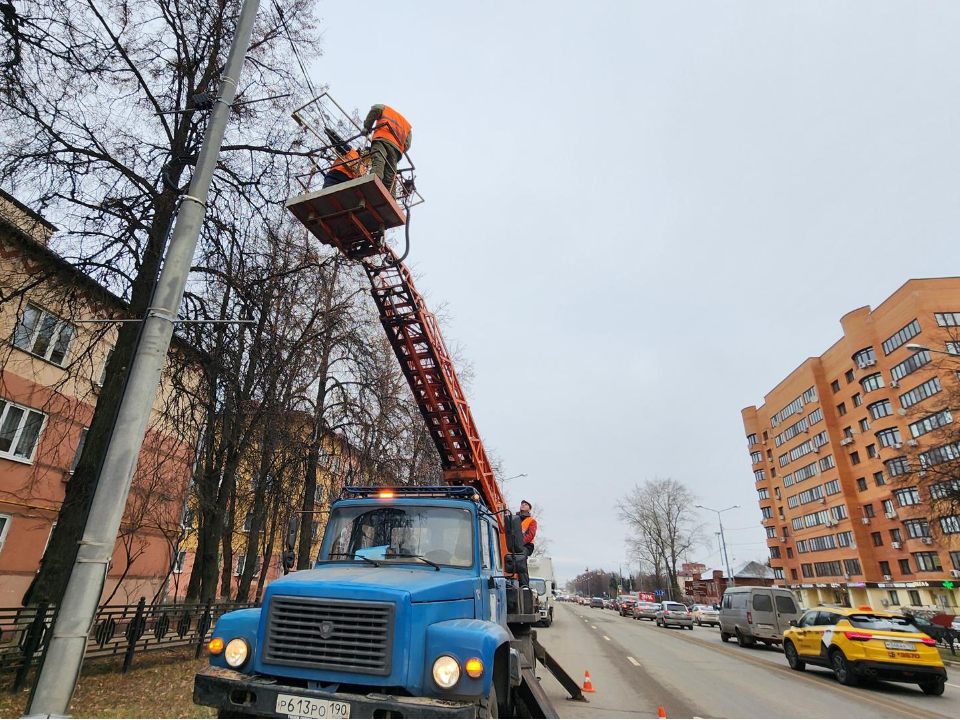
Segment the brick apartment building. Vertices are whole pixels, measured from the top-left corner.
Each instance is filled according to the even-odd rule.
[[[5,301],[0,305],[0,607],[17,607],[37,571],[83,443],[116,334],[116,327],[86,324],[80,321],[125,316],[125,303],[48,248],[48,241],[57,228],[10,195],[0,190],[0,290]],[[104,592],[114,604],[135,603],[142,595],[150,599],[162,592],[171,570],[174,543],[181,533],[180,520],[193,460],[199,418],[188,408],[189,422],[170,433],[172,425],[182,395],[175,392],[165,373],[141,454]],[[189,357],[180,380],[190,388],[199,376],[195,351],[176,341],[173,353]]]
[[[960,278],[910,280],[876,308],[861,307],[840,318],[844,336],[821,356],[809,358],[765,396],[763,406],[744,408],[742,415],[773,570],[778,581],[796,590],[807,607],[823,602],[894,607],[920,605],[956,608],[960,600],[960,519],[928,523],[925,517],[938,486],[922,472],[910,474],[908,452],[920,452],[930,444],[928,430],[954,421],[945,404],[947,396],[958,392],[958,363],[937,353],[960,353]],[[903,477],[913,477],[912,486],[904,486]],[[931,349],[907,348],[912,344]]]

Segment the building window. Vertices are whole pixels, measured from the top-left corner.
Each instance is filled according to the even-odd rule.
[[[890,566],[888,561],[880,561],[879,564],[880,570],[883,575],[887,576],[891,575],[891,571]]]
[[[803,399],[804,403],[809,403],[816,402],[818,399],[816,391],[815,386],[811,386],[810,388],[803,393]]]
[[[951,562],[955,570],[960,570],[960,551],[951,551],[950,554]]]
[[[68,473],[72,475],[75,471],[80,459],[85,442],[85,439],[89,428],[85,427],[81,429],[80,436],[77,448]]]
[[[909,597],[912,605],[918,606],[922,604],[920,596],[919,591],[915,590],[908,590]]]
[[[795,471],[793,475],[795,482],[800,482],[813,477],[818,474],[818,464],[816,461]],[[784,479],[784,485],[786,485],[786,479]]]
[[[854,382],[855,376],[853,369],[849,369],[845,374],[845,379],[848,384]]]
[[[762,434],[764,443],[766,443],[768,440],[768,432],[764,430]]]
[[[769,499],[769,492],[767,488],[760,488],[757,490],[759,497],[759,499]]]
[[[874,350],[871,346],[855,353],[852,358],[858,367],[862,369],[876,364],[876,358]]]
[[[858,576],[862,574],[861,566],[857,559],[847,559],[843,561],[846,574],[852,576]]]
[[[889,530],[890,538],[892,542],[902,542],[902,534],[898,528],[893,528]]]
[[[236,576],[240,576],[243,572],[245,566],[245,562],[247,557],[246,553],[238,555],[236,560],[234,574]],[[261,556],[257,555],[255,559],[253,577],[257,577],[259,575],[261,567]]]
[[[0,554],[2,552],[12,519],[12,516],[5,514],[0,514]]]
[[[779,466],[782,468],[789,463],[789,456],[786,452],[778,457]]]
[[[881,373],[877,372],[867,376],[860,380],[860,383],[863,389],[864,394],[880,389],[885,387],[883,378]]]
[[[770,559],[781,559],[781,554],[779,546],[773,546],[769,548]]]
[[[755,481],[761,481],[766,479],[765,469],[754,470]]]
[[[803,405],[802,397],[798,397],[782,409],[779,414],[779,419],[781,422],[793,415],[802,411]]]
[[[792,519],[791,523],[794,531],[798,531],[803,529],[803,519],[799,517]]]
[[[813,437],[814,446],[818,448],[823,446],[828,443],[828,434],[826,430],[824,430]]]
[[[97,387],[102,387],[106,380],[107,372],[107,368],[115,348],[114,346],[110,346],[106,353],[100,375],[96,383]]]
[[[882,533],[878,531],[871,533],[871,537],[873,542],[873,545],[878,547],[883,545]]]
[[[251,532],[253,517],[253,512],[248,512],[245,516],[242,527],[242,532],[247,533]]]
[[[960,312],[949,312],[945,313],[935,313],[935,319],[939,327],[956,327],[960,326]]]
[[[847,509],[845,504],[841,504],[831,508],[831,513],[834,520],[838,522],[847,518],[848,516]]]
[[[918,489],[915,486],[913,487],[904,488],[894,491],[894,496],[896,497],[898,504],[902,507],[920,504],[920,497]]]
[[[312,542],[319,539],[319,535],[320,525],[319,521],[312,521],[310,533]]]
[[[813,577],[813,569],[812,564],[801,564],[801,571],[804,578],[808,578]]]
[[[764,519],[768,519],[772,518],[773,514],[771,507],[766,507],[761,507],[762,515]]]
[[[895,513],[895,509],[892,500],[886,499],[882,501],[884,513],[891,514]]]
[[[852,531],[846,531],[837,534],[837,538],[838,546],[843,547],[852,547],[854,544]]]
[[[854,405],[854,406],[858,407],[862,405],[862,397],[859,393],[855,393],[852,398]]]
[[[902,439],[900,433],[899,428],[893,427],[876,432],[876,438],[882,447],[889,447],[902,444]]]
[[[767,459],[768,463],[773,461],[772,451],[769,449],[766,450]]]
[[[906,474],[910,472],[910,467],[908,459],[903,456],[891,459],[884,462],[887,472],[888,477],[894,477]]]
[[[879,458],[879,453],[875,444],[871,444],[867,446],[867,453],[869,458]]]
[[[906,575],[911,575],[912,571],[908,559],[899,559],[898,563],[901,574]]]
[[[798,580],[798,576],[797,571],[795,568],[791,568],[790,571],[791,575],[791,579],[795,581]],[[788,547],[788,557],[792,557],[792,553],[790,549]]]
[[[807,416],[809,426],[812,426],[819,422],[823,419],[822,408],[817,408]]]
[[[874,420],[880,419],[880,418],[892,415],[892,410],[890,400],[884,399],[868,405],[868,409]]]
[[[854,452],[850,454],[850,460],[853,465],[857,465],[861,462],[858,451],[854,451]]]
[[[928,523],[926,519],[912,519],[904,521],[903,525],[907,533],[907,537],[913,539],[920,539],[930,537],[930,532]]]
[[[920,333],[921,329],[918,320],[915,319],[881,344],[885,355],[889,354]]]
[[[942,388],[939,378],[934,377],[917,387],[898,397],[899,401],[902,407],[906,409],[940,392]]]
[[[776,528],[771,526],[772,527],[766,527],[765,529],[766,535],[768,538],[772,538],[776,537]]]
[[[931,361],[930,353],[926,350],[922,350],[917,352],[891,369],[891,375],[893,380],[899,381],[903,378],[911,374]]]
[[[956,479],[952,479],[929,486],[929,492],[931,500],[941,500],[955,494],[960,494],[960,480]]]
[[[75,328],[68,322],[32,304],[28,304],[19,319],[14,331],[13,344],[17,347],[59,366],[64,364],[75,334]]]
[[[933,448],[928,451],[919,454],[918,458],[922,467],[925,468],[941,464],[942,463],[960,458],[960,444],[947,444]]]
[[[183,571],[184,563],[186,555],[186,551],[180,551],[176,553],[174,560],[172,572],[175,574],[181,574]]]
[[[917,438],[945,425],[952,423],[952,415],[948,409],[926,417],[909,425],[910,432],[913,438]]]
[[[842,569],[839,561],[826,562],[814,563],[814,569],[817,577],[837,577],[842,575]]]
[[[783,568],[777,567],[772,568],[774,575],[775,579],[782,580],[784,579],[784,575]]]
[[[944,517],[939,520],[942,534],[956,534],[960,533],[960,515],[954,515],[952,516]]]
[[[840,493],[839,479],[835,479],[824,484],[824,490],[827,495],[831,495]]]
[[[781,490],[778,486],[774,488],[775,494],[775,496],[778,501],[781,500]]]
[[[918,572],[933,572],[942,570],[941,564],[939,558],[938,553],[934,552],[917,552],[912,554]]]
[[[891,605],[899,605],[899,599],[898,592],[894,590],[889,590],[888,595]]]
[[[193,510],[188,507],[184,509],[181,519],[181,528],[186,529],[190,529],[194,527],[195,518],[195,514]]]
[[[751,458],[753,464],[761,463],[763,459],[762,453],[759,451],[755,451],[750,454]]]
[[[32,460],[37,443],[45,422],[46,416],[41,412],[0,399],[0,457],[6,456],[27,461]]]
[[[848,439],[853,440],[853,432],[852,427],[848,426],[843,429],[844,439]]]
[[[858,424],[861,432],[867,432],[870,428],[869,420],[867,418],[863,418],[858,421]]]
[[[863,491],[867,490],[867,483],[865,478],[861,477],[856,480],[859,491]]]
[[[754,433],[752,433],[747,436],[748,444],[748,445],[752,445],[757,444],[758,440],[757,439],[757,435]]]
[[[864,517],[871,518],[875,517],[875,512],[872,503],[867,503],[863,507]]]
[[[845,403],[841,402],[837,407],[838,415],[842,416],[846,415],[847,411],[845,404]]]
[[[840,385],[838,380],[834,380],[831,384],[831,388],[834,394],[840,391]]]
[[[789,451],[790,460],[794,461],[807,454],[813,452],[813,445],[811,440],[807,440]]]
[[[884,474],[883,476],[883,471],[878,471],[873,474],[873,478],[877,487],[885,485]]]

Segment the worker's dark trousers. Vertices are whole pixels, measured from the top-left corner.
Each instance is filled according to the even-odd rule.
[[[344,173],[338,170],[331,170],[325,174],[324,179],[323,188],[327,188],[350,180],[351,178]]]
[[[389,142],[378,138],[373,141],[371,147],[371,162],[373,171],[388,190],[392,193],[392,188],[396,173],[398,163],[402,154],[396,146]]]

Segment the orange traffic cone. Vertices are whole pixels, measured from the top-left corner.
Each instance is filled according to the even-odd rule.
[[[584,683],[581,689],[583,692],[594,693],[596,692],[592,685],[590,678],[589,671],[585,671],[585,678]]]
[[[667,717],[663,706],[659,706],[658,709],[658,718],[663,718],[665,719]]]

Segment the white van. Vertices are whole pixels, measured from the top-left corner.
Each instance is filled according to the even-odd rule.
[[[729,587],[724,594],[720,609],[720,628],[721,640],[725,642],[734,636],[741,647],[754,645],[758,640],[767,645],[782,643],[783,632],[789,627],[791,620],[798,620],[801,614],[799,606],[792,592],[784,588],[776,587],[748,587]]]

